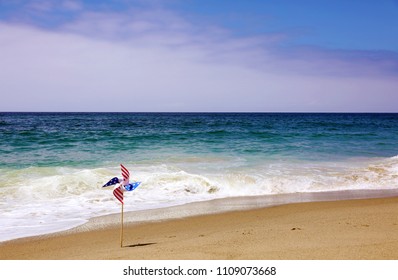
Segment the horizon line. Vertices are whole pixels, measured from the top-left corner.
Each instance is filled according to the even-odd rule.
[[[124,114],[397,114],[398,112],[392,111],[129,111],[125,112],[115,111],[0,111],[0,114],[5,113],[101,113]]]

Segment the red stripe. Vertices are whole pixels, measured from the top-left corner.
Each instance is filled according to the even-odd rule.
[[[128,169],[121,164],[120,163],[122,175],[125,180],[129,179],[129,177],[130,173],[129,173]]]
[[[118,188],[114,189],[113,193],[116,198],[123,204],[124,204],[123,199],[123,193],[121,189],[120,188],[119,186]]]

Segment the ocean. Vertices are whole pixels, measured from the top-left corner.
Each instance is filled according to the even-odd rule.
[[[112,194],[112,187],[101,188],[107,181],[116,176],[121,177],[120,162],[129,169],[132,181],[141,181],[142,185],[132,192],[125,192],[125,211],[136,211],[162,208],[195,202],[224,198],[353,190],[379,190],[398,189],[398,114],[298,113],[0,113],[0,241],[64,230],[84,223],[93,217],[120,212],[120,204]]]

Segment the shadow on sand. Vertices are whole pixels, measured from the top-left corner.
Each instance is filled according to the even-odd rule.
[[[158,243],[139,243],[137,244],[125,245],[122,247],[131,247],[129,248],[137,247],[141,247],[153,245]]]

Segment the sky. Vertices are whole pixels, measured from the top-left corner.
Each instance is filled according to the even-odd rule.
[[[304,0],[298,1],[278,0],[219,0],[107,0],[0,0],[0,111],[143,112],[398,112],[398,0]]]

